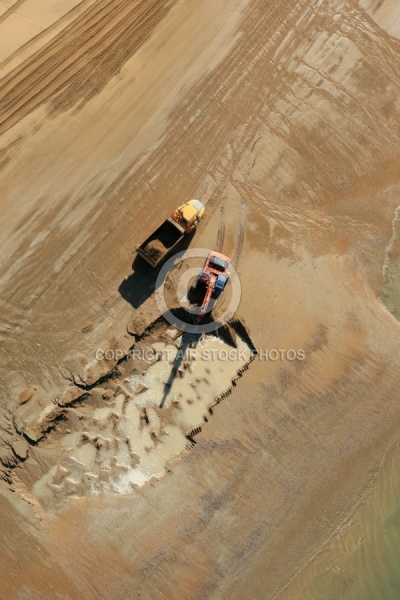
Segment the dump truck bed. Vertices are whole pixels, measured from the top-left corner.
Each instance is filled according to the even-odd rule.
[[[164,258],[178,243],[184,237],[184,229],[177,222],[170,218],[163,222],[137,249],[137,253],[153,267],[157,266]]]

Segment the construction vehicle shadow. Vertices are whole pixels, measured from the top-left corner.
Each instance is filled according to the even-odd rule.
[[[157,277],[165,261],[153,269],[144,259],[137,255],[132,264],[133,273],[123,280],[119,286],[118,290],[121,296],[136,309],[140,307],[151,295],[156,290],[156,285]],[[174,248],[175,253],[182,252],[188,248],[193,237],[194,231],[184,236],[183,240]],[[168,260],[172,255],[167,255],[165,260]]]
[[[179,374],[183,375],[184,371],[189,365],[186,354],[188,349],[195,349],[200,341],[202,334],[195,333],[183,332],[181,345],[176,356],[167,381],[165,384],[162,398],[159,407],[163,408],[165,402],[170,392],[174,380]]]
[[[181,344],[175,358],[168,378],[164,386],[163,394],[159,407],[163,407],[171,391],[174,380],[178,377],[183,377],[186,369],[190,369],[191,363],[196,356],[195,350],[205,334],[203,332],[183,331]],[[230,323],[220,324],[218,328],[210,334],[222,339],[230,347],[237,348],[237,343],[236,334],[245,342],[252,352],[255,352],[255,348],[249,336],[246,328],[239,319],[235,319]],[[171,309],[171,314],[176,318],[186,323],[193,324],[193,316],[181,307]],[[211,312],[208,312],[202,319],[202,325],[207,324],[216,323]],[[197,296],[197,301],[201,302],[201,296]]]
[[[189,302],[194,306],[200,309],[204,301],[205,297],[207,291],[205,286],[200,283],[196,283],[190,287],[187,296]],[[208,304],[208,319],[207,316],[203,314],[202,321],[208,323],[210,320],[210,316],[217,299],[211,297]]]

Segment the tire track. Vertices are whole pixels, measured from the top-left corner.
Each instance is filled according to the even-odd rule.
[[[217,237],[216,246],[216,251],[221,253],[223,246],[225,234],[225,206],[223,203],[220,207],[220,213],[219,220]]]
[[[0,70],[5,69],[9,63],[17,59],[22,54],[27,51],[42,40],[55,32],[54,37],[49,39],[47,43],[50,44],[55,38],[57,34],[57,29],[59,30],[58,35],[61,35],[63,28],[68,26],[75,21],[91,7],[96,0],[82,0],[78,4],[53,23],[35,35],[6,58],[0,63]],[[42,48],[47,44],[44,41]],[[23,60],[22,58],[19,64],[22,64]],[[0,17],[0,25],[1,23],[1,18],[5,16]],[[14,68],[17,69],[18,65]]]
[[[254,38],[243,36],[237,51],[229,54],[220,67],[216,69],[209,79],[193,91],[185,111],[171,117],[171,121],[175,123],[167,139],[153,155],[140,177],[140,172],[135,174],[135,183],[128,182],[121,197],[119,190],[111,189],[106,193],[108,202],[117,202],[121,207],[132,194],[136,205],[141,206],[140,198],[145,196],[148,200],[143,205],[151,205],[144,213],[146,220],[153,211],[153,206],[150,201],[148,182],[148,170],[160,173],[158,181],[164,181],[163,197],[175,196],[176,192],[174,181],[179,180],[182,186],[182,195],[190,196],[196,188],[198,177],[188,176],[188,173],[195,173],[195,168],[202,160],[204,164],[203,172],[213,172],[212,164],[219,161],[220,149],[231,136],[238,122],[244,121],[248,124],[242,136],[232,143],[234,151],[233,165],[239,163],[246,138],[251,138],[254,129],[259,127],[260,114],[265,110],[264,103],[252,81],[261,66],[263,69],[265,59],[254,49]],[[233,71],[242,72],[247,62],[246,72],[250,81],[246,83],[249,93],[244,95],[240,90],[235,90],[234,98],[230,99],[230,111],[226,119],[222,119],[212,111],[204,111],[202,118],[196,120],[191,128],[182,130],[182,126],[188,114],[196,114],[207,98],[219,103],[226,92],[226,82],[221,74]],[[273,29],[276,24],[270,22],[269,15],[262,14],[262,2],[257,12],[253,14],[248,25],[256,34],[255,25],[263,34],[260,39],[265,38],[265,27]],[[212,217],[212,212],[217,208],[221,190],[230,173],[223,171],[219,179],[217,188],[208,200],[205,221]],[[189,138],[192,153],[188,156],[185,148]],[[172,148],[175,159],[173,165],[165,158],[171,155]],[[205,161],[202,147],[205,143],[208,148]],[[185,176],[183,180],[181,164],[185,164]],[[289,30],[292,23],[290,18],[285,29]],[[283,38],[287,32],[281,28],[280,34]],[[210,148],[210,140],[219,140],[218,144],[213,143]],[[155,198],[159,197],[155,189],[151,191]],[[120,214],[118,220],[126,218],[126,214]],[[253,123],[252,114],[257,117]],[[247,103],[242,103],[245,96]]]
[[[246,200],[242,199],[240,208],[238,229],[237,232],[237,236],[236,245],[232,261],[234,267],[237,268],[240,258],[241,253],[243,248],[244,238],[244,219],[246,207]]]
[[[17,0],[14,5],[11,6],[4,14],[0,16],[0,25],[4,22],[5,22],[8,17],[19,9],[27,0]]]
[[[0,134],[12,127],[15,123],[47,101],[54,99],[52,110],[66,110],[78,101],[85,102],[101,91],[112,77],[148,38],[152,30],[169,11],[173,4],[173,0],[166,0],[156,3],[151,0],[141,0],[133,4],[125,0],[103,0],[93,6],[47,45],[2,79],[0,86],[1,107],[0,112]]]
[[[84,253],[89,270],[98,273],[98,248],[113,247],[112,232],[118,230],[124,238],[134,225],[137,231],[151,230],[147,223],[153,223],[159,209],[159,197],[176,199],[177,184],[183,197],[197,197],[199,175],[196,170],[198,164],[203,163],[203,173],[218,173],[217,185],[207,201],[207,212],[200,225],[200,232],[212,218],[220,202],[222,190],[260,125],[263,114],[269,112],[270,108],[263,100],[266,91],[261,94],[259,88],[253,84],[260,71],[264,73],[266,60],[276,52],[276,45],[287,33],[301,9],[298,2],[295,10],[291,12],[274,43],[265,57],[265,30],[273,30],[276,25],[271,18],[279,8],[274,7],[267,15],[263,13],[263,2],[255,3],[257,8],[242,24],[242,28],[253,31],[254,37],[242,36],[234,52],[230,52],[223,61],[208,78],[191,90],[185,110],[178,109],[171,116],[172,125],[166,139],[143,166],[118,186],[113,185],[102,194],[107,206],[113,205],[112,218],[102,225],[103,211],[101,202],[91,216],[86,230],[77,236],[75,231],[65,235],[64,248],[58,235],[49,235],[44,252],[63,258],[64,263],[70,261],[74,253]],[[17,299],[22,305],[35,303],[47,285],[40,273],[40,248],[35,253],[35,260],[30,260],[15,273],[10,298]],[[220,106],[221,98],[225,96],[227,87],[226,73],[243,73],[245,63],[248,79],[242,89],[235,89],[229,101],[230,109],[225,118],[221,120],[219,112],[211,109],[202,112],[202,117],[194,121],[190,128],[182,127],[189,115],[200,113],[203,106],[211,107],[215,102]],[[115,270],[113,252],[102,256],[103,269],[97,275],[101,279]],[[223,149],[230,140],[234,155],[231,167],[228,171],[221,166]],[[62,268],[62,286],[72,283],[76,275],[73,268]],[[33,285],[31,299],[20,297],[29,282]],[[149,189],[149,173],[158,173],[158,183]],[[246,126],[239,137],[235,133],[239,124],[245,122]],[[235,77],[229,75],[229,83],[234,84]],[[53,285],[59,273],[52,273]],[[51,292],[47,297],[47,303],[52,303]],[[237,253],[238,260],[241,250],[239,246]],[[253,40],[261,40],[257,45]]]

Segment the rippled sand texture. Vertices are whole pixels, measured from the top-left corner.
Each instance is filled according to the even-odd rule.
[[[305,570],[299,576],[282,596],[286,600],[321,600],[335,600],[339,598],[343,600],[395,600],[400,595],[400,581],[398,565],[400,520],[399,498],[400,490],[400,449],[398,445],[389,454],[367,498],[357,511],[354,518]]]
[[[121,599],[135,593],[142,598],[274,598],[351,514],[399,431],[399,324],[396,318],[398,254],[393,239],[399,201],[400,127],[400,23],[396,0],[223,0],[91,0],[56,2],[0,1],[0,386],[0,448],[1,500],[0,579],[5,597]],[[73,438],[54,444],[65,412],[70,412],[77,432],[91,405],[82,395],[106,380],[117,361],[96,359],[96,350],[126,352],[160,316],[154,297],[154,275],[134,263],[134,250],[182,200],[195,196],[206,202],[206,214],[190,246],[217,249],[235,258],[243,292],[237,316],[257,349],[304,349],[305,360],[254,360],[228,398],[220,402],[195,437],[196,444],[168,476],[121,494],[78,494],[59,507],[51,496],[45,510],[20,499],[32,500],[30,486],[61,461],[62,450],[76,452]],[[85,448],[76,457],[85,464],[93,464],[93,451]]]
[[[393,230],[391,239],[387,249],[384,265],[383,273],[384,277],[384,282],[381,299],[386,308],[398,319],[400,319],[400,214],[400,205],[396,210],[393,222]]]

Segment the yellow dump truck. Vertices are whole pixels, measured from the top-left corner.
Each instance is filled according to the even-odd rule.
[[[184,236],[194,230],[204,214],[204,204],[198,200],[193,199],[180,206],[172,213],[171,217],[166,220],[137,248],[136,252],[154,268],[174,249]]]

